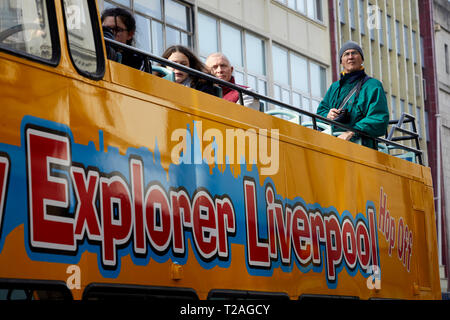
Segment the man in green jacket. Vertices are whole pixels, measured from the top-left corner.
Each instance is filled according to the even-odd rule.
[[[340,80],[333,83],[328,90],[324,98],[318,107],[317,114],[332,120],[340,122],[348,126],[361,131],[372,137],[378,137],[384,135],[386,132],[389,120],[389,112],[385,93],[381,82],[373,78],[367,76],[362,65],[364,60],[363,52],[360,46],[353,41],[349,41],[342,46],[339,53],[341,62],[343,69]],[[360,137],[352,131],[345,131],[337,137],[339,138],[354,141]],[[377,149],[377,144],[370,138],[362,137],[362,145]],[[357,87],[359,82],[360,89]]]

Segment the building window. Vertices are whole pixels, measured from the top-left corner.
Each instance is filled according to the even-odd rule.
[[[378,30],[379,38],[379,42],[381,46],[384,46],[384,41],[383,24],[383,17],[384,17],[383,13],[379,8],[378,11],[377,20]]]
[[[392,35],[391,18],[388,14],[387,17],[387,33],[388,49],[391,50],[392,50],[393,46]]]
[[[281,4],[290,8],[291,9],[309,17],[309,18],[323,22],[322,4],[322,0],[274,0]]]
[[[365,18],[365,1],[363,0],[359,0],[359,17],[360,33],[363,35],[365,35],[365,25],[366,27]]]
[[[348,0],[349,2],[348,1],[349,6],[348,11],[349,9],[349,14],[350,26],[353,30],[356,29],[355,18],[355,0]]]
[[[400,37],[400,23],[397,19],[395,22],[396,34],[396,49],[397,55],[399,55],[401,54],[400,50],[401,46]]]
[[[444,55],[445,63],[446,73],[449,74],[450,72],[449,58],[448,45],[446,44],[444,44]]]
[[[406,26],[404,26],[404,45],[405,57],[408,61],[410,57],[409,46],[409,34],[408,27]]]
[[[416,49],[417,43],[416,37],[416,33],[413,29],[412,34],[412,49],[413,63],[416,64],[417,62],[417,47]]]
[[[426,67],[425,66],[424,48],[424,39],[421,35],[420,40],[420,48],[421,58],[422,68]]]
[[[267,95],[266,49],[265,40],[247,31],[222,20],[200,12],[198,14],[198,26],[199,32],[198,36],[199,46],[199,57],[204,60],[211,54],[217,52],[222,52],[230,61],[234,68],[234,76],[237,84],[245,85],[250,87],[263,95]]]
[[[416,121],[418,134],[420,139],[422,138],[422,116],[421,109],[418,105],[416,108]]]
[[[274,77],[273,94],[274,98],[298,108],[315,113],[320,102],[325,94],[326,88],[326,69],[320,65],[298,54],[278,45],[274,44],[272,47],[273,71]]]
[[[339,0],[338,6],[339,8],[339,17],[341,25],[346,23],[346,15],[345,0]]]
[[[168,46],[178,44],[192,48],[193,44],[192,7],[180,1],[170,0],[121,0],[109,1],[104,1],[104,9],[120,5],[132,9],[135,16],[137,25],[135,38],[136,42],[135,46],[140,49],[160,56]]]
[[[392,119],[397,120],[398,120],[397,111],[396,102],[396,98],[395,96],[391,96],[391,111]]]

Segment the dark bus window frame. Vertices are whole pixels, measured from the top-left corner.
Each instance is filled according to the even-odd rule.
[[[47,59],[19,50],[14,49],[4,45],[0,44],[0,52],[4,52],[22,58],[35,62],[37,62],[54,67],[58,66],[61,58],[61,50],[56,12],[54,0],[45,0],[47,10],[47,14],[49,27],[52,50],[52,55],[51,59]]]
[[[283,292],[277,292],[255,291],[236,290],[222,289],[213,289],[208,293],[207,300],[290,300],[288,294]]]
[[[19,300],[22,301],[26,300],[28,301],[33,300],[32,296],[32,292],[36,291],[40,291],[55,292],[59,294],[58,298],[54,298],[42,299],[43,300],[50,300],[69,301],[73,300],[72,294],[65,282],[61,281],[43,280],[14,279],[0,279],[0,291],[7,290],[7,296],[5,301]],[[23,291],[26,296],[26,299],[11,299],[12,294],[15,290],[19,291]]]
[[[197,294],[194,289],[189,288],[173,287],[152,286],[120,284],[94,283],[89,283],[83,292],[82,300],[134,300],[150,300],[173,299],[180,300],[195,301],[199,299]]]
[[[70,45],[69,35],[67,25],[67,21],[65,11],[64,0],[61,0],[62,16],[63,16],[65,36],[67,41],[67,46],[71,62],[74,67],[79,74],[89,79],[97,81],[103,79],[105,72],[105,68],[106,64],[105,62],[103,40],[101,32],[100,27],[97,8],[96,1],[86,1],[88,8],[94,40],[97,68],[96,72],[93,73],[80,69],[75,62],[73,58],[72,51]]]

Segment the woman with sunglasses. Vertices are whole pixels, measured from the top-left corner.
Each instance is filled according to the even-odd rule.
[[[108,38],[130,46],[134,45],[134,37],[136,30],[136,20],[130,12],[124,9],[116,7],[104,10],[101,16],[102,25],[105,38]],[[144,64],[143,58],[133,52],[125,50],[120,50],[114,51],[111,47],[107,45],[108,58],[117,61],[117,52],[120,52],[121,58],[120,62],[124,64],[139,70],[143,70]]]

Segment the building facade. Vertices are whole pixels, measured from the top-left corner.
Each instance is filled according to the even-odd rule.
[[[437,98],[439,109],[437,125],[437,131],[440,132],[440,157],[441,161],[440,170],[437,174],[440,178],[441,192],[438,196],[441,201],[442,221],[443,229],[441,241],[443,242],[446,249],[443,254],[443,261],[447,266],[447,279],[448,277],[449,245],[450,233],[447,231],[450,230],[450,210],[448,204],[450,204],[450,192],[445,192],[446,188],[450,188],[450,51],[450,2],[446,0],[434,0],[433,6],[434,19],[434,23],[433,27],[434,31],[435,48],[437,71],[437,78],[438,96]],[[448,283],[446,287],[448,290]]]
[[[340,47],[348,40],[352,40],[360,44],[365,54],[364,67],[367,74],[380,80],[383,84],[390,111],[390,119],[398,119],[403,112],[415,116],[421,149],[427,154],[427,136],[426,109],[424,105],[422,66],[423,56],[421,47],[418,0],[405,1],[391,0],[329,0],[330,16],[330,24],[334,26],[331,30],[334,43],[332,50],[333,68],[333,79],[337,81],[340,70],[338,52]],[[415,146],[410,140],[406,145]],[[407,125],[405,129],[411,129]]]
[[[443,111],[444,106],[448,101],[448,79],[445,68],[436,66],[445,66],[445,58],[448,51],[448,42],[435,36],[435,19],[442,20],[441,33],[442,38],[448,35],[448,0],[436,1],[447,10],[433,7],[433,0],[328,0],[331,38],[332,43],[331,54],[336,60],[332,62],[332,78],[337,81],[340,69],[337,53],[341,45],[349,40],[357,41],[362,47],[365,53],[364,67],[368,74],[382,81],[386,94],[392,119],[398,119],[402,113],[409,113],[415,117],[419,136],[420,146],[424,152],[425,164],[431,168],[435,195],[435,203],[438,232],[438,241],[442,274],[442,290],[447,291],[447,278],[444,266],[448,265],[447,233],[445,200],[445,184],[450,185],[444,178],[450,176],[450,173],[445,173],[445,166],[449,167],[448,157],[450,153],[448,139],[449,134],[445,129],[448,124],[448,111]],[[441,136],[439,132],[439,122],[443,123]],[[406,145],[414,146],[411,142]]]
[[[315,112],[327,89],[327,85],[331,82],[330,35],[328,28],[328,8],[325,0],[193,0],[104,0],[99,2],[100,9],[116,6],[132,9],[137,21],[136,47],[160,56],[166,48],[174,44],[180,44],[190,47],[203,61],[211,53],[222,52],[228,57],[234,68],[234,76],[238,84],[247,85],[261,94],[269,96],[303,109]]]

